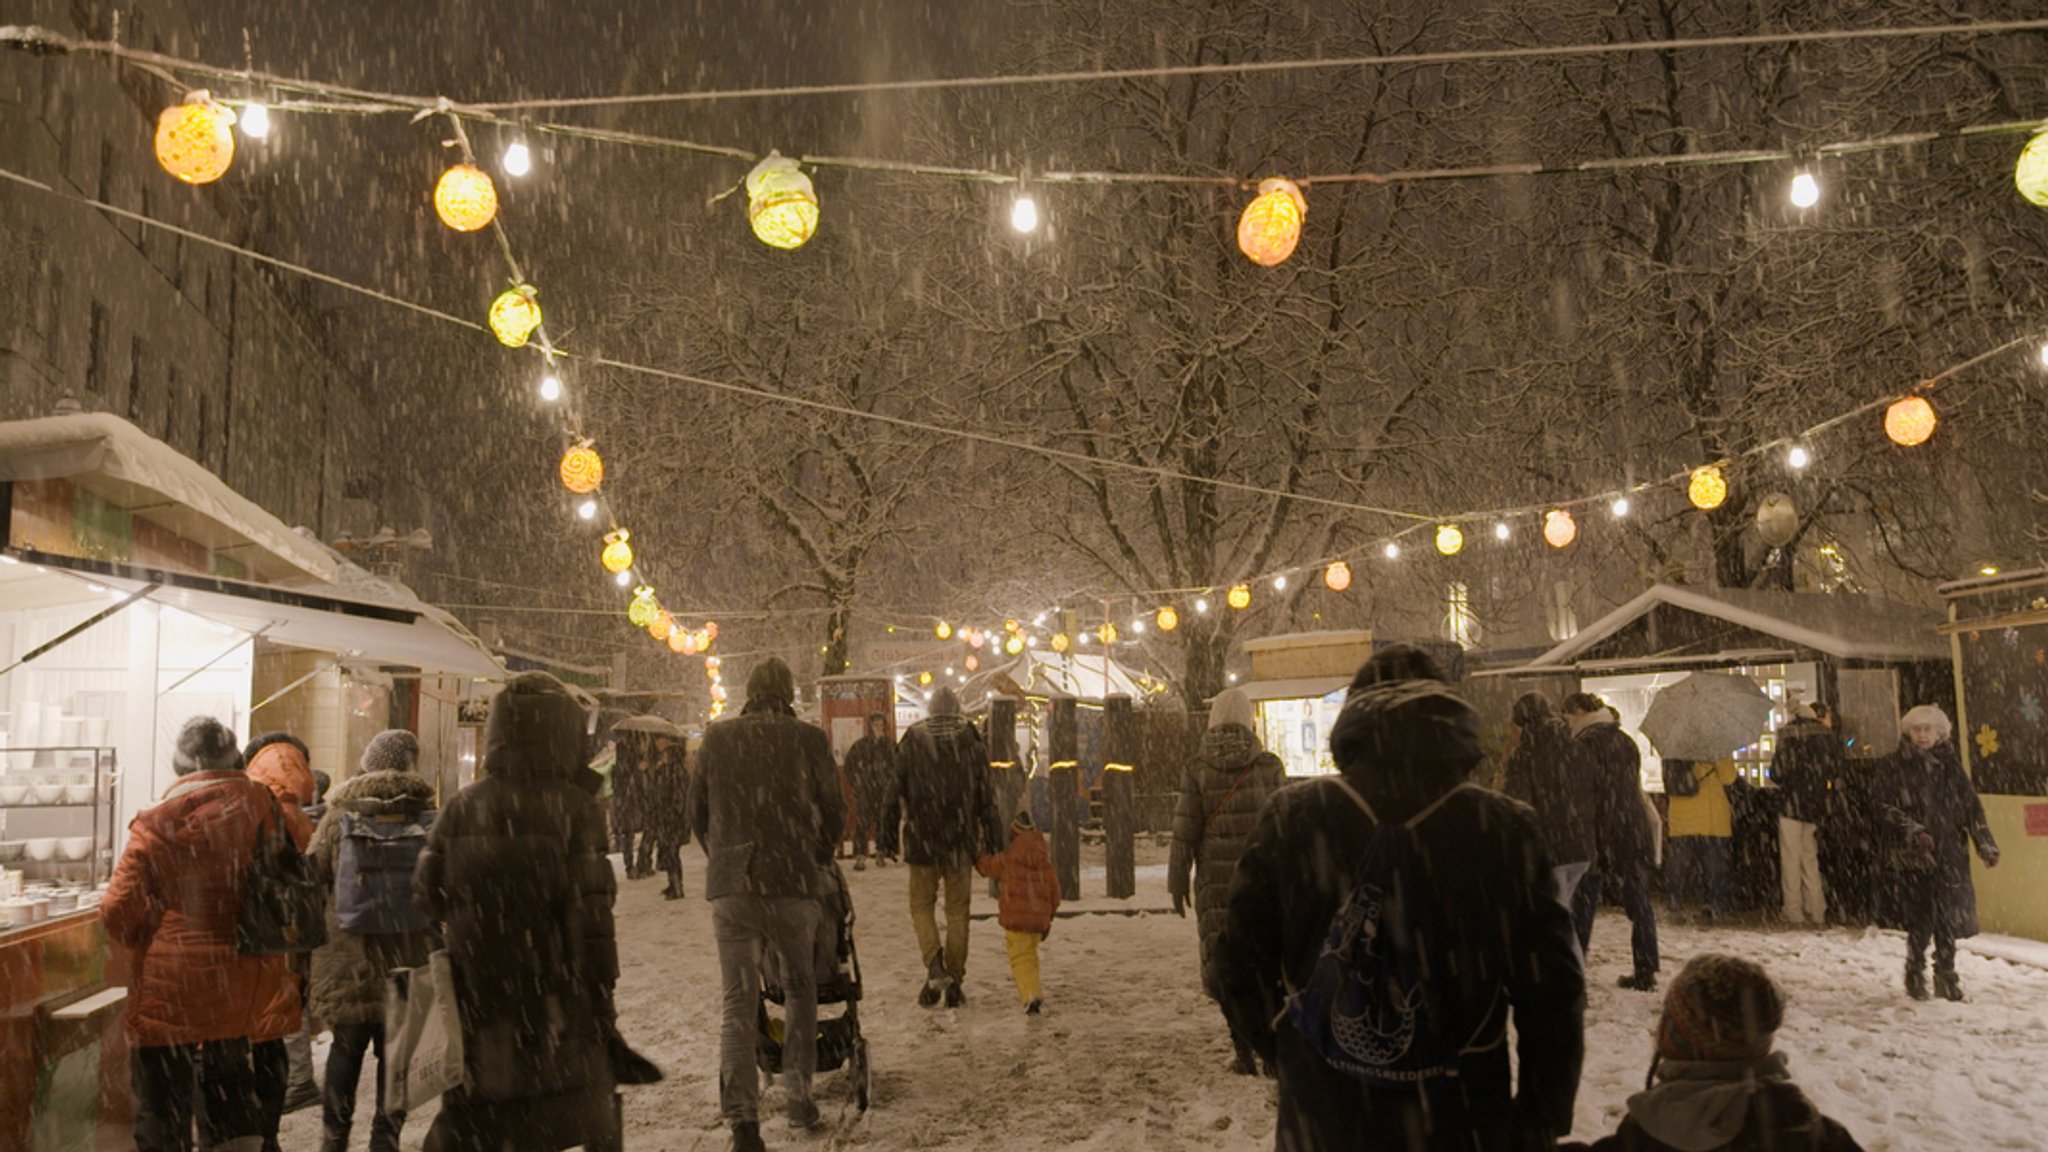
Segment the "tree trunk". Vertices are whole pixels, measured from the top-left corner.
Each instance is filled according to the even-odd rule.
[[[822,667],[822,675],[831,676],[846,674],[850,667],[847,627],[850,615],[850,605],[847,598],[835,596],[831,613],[826,617],[826,631]]]
[[[1232,631],[1215,615],[1191,617],[1183,623],[1185,661],[1182,682],[1183,695],[1191,709],[1203,709],[1208,701],[1225,687],[1225,664]],[[1228,610],[1219,603],[1212,606],[1212,614]]]

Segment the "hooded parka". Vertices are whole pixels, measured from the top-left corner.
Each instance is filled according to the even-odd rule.
[[[1205,988],[1214,993],[1213,960],[1216,943],[1223,930],[1231,882],[1266,799],[1287,783],[1282,762],[1259,744],[1250,727],[1250,702],[1240,690],[1228,689],[1212,703],[1211,723],[1183,774],[1176,805],[1167,877],[1169,894],[1181,902],[1189,898],[1191,870]]]
[[[327,942],[313,952],[308,992],[309,1006],[316,1018],[333,1025],[377,1024],[383,1020],[387,977],[393,969],[424,966],[437,943],[434,932],[358,935],[344,930],[339,923],[336,900],[327,901]],[[331,789],[327,810],[315,831],[310,851],[317,877],[331,894],[337,876],[344,818],[415,820],[434,809],[434,786],[417,774],[406,771],[376,771],[353,776]]]

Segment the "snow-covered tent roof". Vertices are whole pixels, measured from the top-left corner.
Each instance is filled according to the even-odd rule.
[[[974,711],[990,696],[1022,694],[1037,697],[1069,696],[1083,700],[1101,701],[1111,695],[1125,695],[1139,700],[1148,695],[1128,669],[1107,655],[1067,653],[1061,654],[1028,649],[1010,663],[985,669],[970,678],[959,694],[964,707]]]
[[[1936,611],[1860,595],[1703,588],[1657,584],[1539,657],[1520,671],[1558,670],[1575,664],[1631,626],[1667,607],[1709,618],[1801,648],[1847,660],[1884,662],[1948,660],[1948,644],[1935,632],[1942,616]],[[1700,656],[1704,652],[1659,650],[1636,653],[1639,657]]]
[[[239,494],[202,466],[119,418],[105,413],[84,413],[0,423],[0,481],[64,480],[197,544],[228,555],[258,580],[303,576],[330,582],[335,576],[334,558],[316,543],[301,536],[270,513]]]

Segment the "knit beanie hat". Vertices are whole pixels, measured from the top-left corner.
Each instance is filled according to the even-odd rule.
[[[378,734],[368,743],[358,763],[362,773],[382,772],[416,772],[420,748],[415,734],[403,729],[389,729]]]
[[[1225,688],[1211,700],[1207,728],[1211,730],[1230,725],[1251,729],[1254,725],[1255,715],[1254,705],[1247,692],[1239,687]]]
[[[1029,808],[1019,810],[1013,820],[1012,828],[1016,830],[1034,830],[1036,826]]]
[[[1751,960],[1720,954],[1704,954],[1690,960],[1668,989],[1656,1038],[1660,1058],[1685,1061],[1728,1061],[1760,1058],[1770,1053],[1775,1033],[1783,1022],[1784,998],[1763,968]]]
[[[241,771],[244,766],[244,758],[233,733],[211,716],[195,716],[187,720],[179,732],[174,749],[173,766],[176,773],[181,776],[202,771]]]

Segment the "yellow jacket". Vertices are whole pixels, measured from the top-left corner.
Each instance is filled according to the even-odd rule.
[[[1732,813],[1726,793],[1727,786],[1739,779],[1733,759],[1725,759],[1716,763],[1694,762],[1692,769],[1699,783],[1698,795],[1688,797],[1678,796],[1666,788],[1669,804],[1669,834],[1672,838],[1694,836],[1727,838],[1732,836]]]

